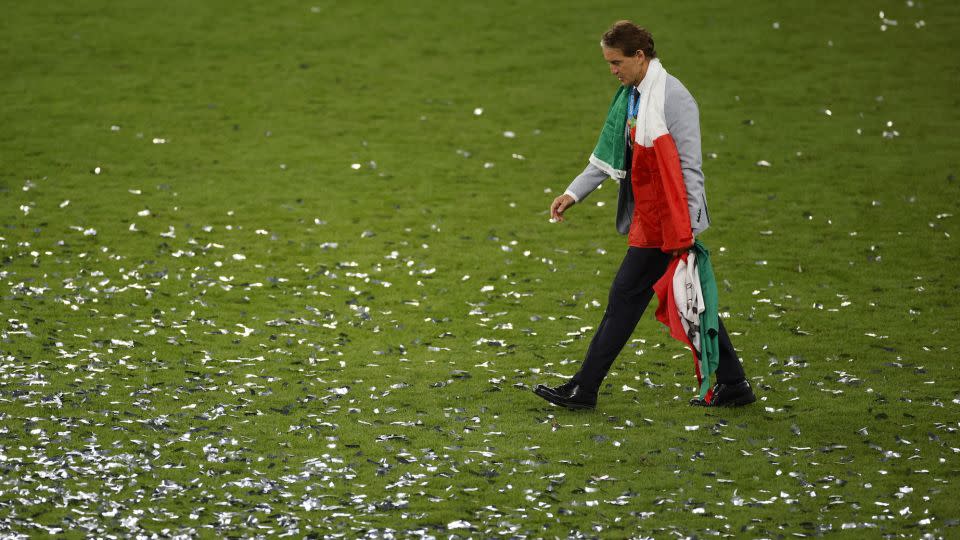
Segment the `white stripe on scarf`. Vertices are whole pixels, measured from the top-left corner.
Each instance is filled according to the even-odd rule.
[[[640,95],[640,100],[635,137],[635,143],[648,148],[653,147],[653,141],[668,133],[667,129],[664,109],[665,95],[665,86],[667,74],[659,59],[655,58],[649,62],[647,71],[638,88]]]

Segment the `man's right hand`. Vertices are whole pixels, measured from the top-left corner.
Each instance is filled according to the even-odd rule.
[[[551,219],[557,222],[565,221],[563,215],[568,208],[577,202],[569,194],[564,194],[555,198],[550,208],[551,214]]]

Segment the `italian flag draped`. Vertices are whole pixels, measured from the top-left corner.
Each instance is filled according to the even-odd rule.
[[[589,160],[613,179],[625,179],[627,168],[631,165],[626,163],[626,125],[629,99],[633,88],[621,85],[614,96],[598,142]],[[632,141],[636,144],[648,148],[653,148],[658,138],[670,137],[667,129],[664,111],[665,92],[667,73],[658,58],[653,58],[648,65],[647,72],[638,88],[640,95],[640,104],[637,113],[636,130]]]
[[[631,247],[658,247],[667,252],[688,247],[693,241],[686,191],[677,147],[667,128],[664,105],[667,73],[657,58],[649,62],[647,71],[639,87],[639,103],[636,110],[636,123],[628,133],[627,122],[632,116],[628,110],[633,87],[621,86],[614,96],[597,144],[589,161],[614,179],[621,180],[627,177],[627,170],[631,171],[631,185],[634,208],[629,238]],[[626,163],[627,132],[630,137],[632,163]]]

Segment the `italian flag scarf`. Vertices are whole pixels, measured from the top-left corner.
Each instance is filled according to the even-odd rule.
[[[624,179],[630,164],[626,162],[626,131],[627,113],[633,87],[621,86],[615,94],[597,144],[590,158],[590,162],[616,180]],[[649,62],[646,74],[639,87],[640,97],[634,143],[649,148],[654,147],[654,141],[663,136],[668,135],[664,111],[665,91],[667,73],[658,59],[654,58]]]

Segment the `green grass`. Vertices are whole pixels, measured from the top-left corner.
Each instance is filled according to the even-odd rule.
[[[957,332],[958,111],[960,6],[946,1],[783,5],[765,2],[684,3],[656,8],[628,3],[316,3],[19,4],[8,6],[0,23],[0,246],[0,535],[244,537],[292,536],[625,537],[956,536],[960,394],[952,341]],[[710,411],[685,406],[695,384],[689,355],[647,316],[608,377],[596,412],[575,413],[546,406],[529,389],[577,370],[626,243],[612,229],[616,190],[607,186],[570,211],[564,225],[548,224],[548,203],[585,164],[615,85],[601,59],[596,41],[611,21],[625,16],[651,27],[664,65],[690,88],[700,106],[712,228],[705,235],[721,285],[721,308],[761,402],[745,409]]]

